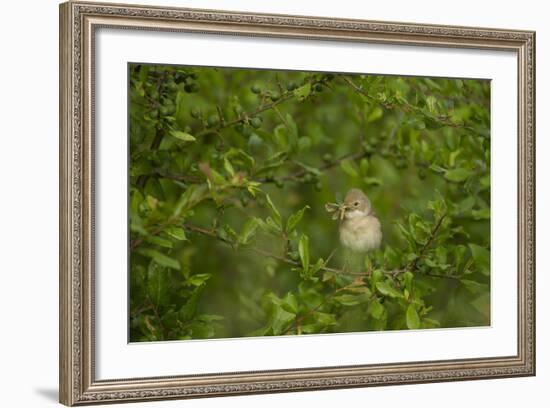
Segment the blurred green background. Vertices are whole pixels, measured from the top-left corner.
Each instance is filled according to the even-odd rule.
[[[130,341],[144,341],[446,327],[490,325],[490,82],[485,80],[452,79],[129,64],[130,155]],[[339,246],[338,225],[325,210],[324,203],[341,201],[347,190],[354,187],[362,189],[370,199],[383,227],[383,247],[365,258],[349,255]],[[346,258],[354,257],[354,270],[341,270]]]

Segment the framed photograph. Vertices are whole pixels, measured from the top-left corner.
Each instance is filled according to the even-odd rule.
[[[142,6],[67,2],[60,6],[60,398],[65,405],[121,402],[523,376],[535,375],[535,32]]]

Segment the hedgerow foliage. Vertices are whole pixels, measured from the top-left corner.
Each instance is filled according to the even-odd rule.
[[[432,78],[422,78],[130,64],[129,69],[130,177],[129,200],[130,238],[130,341],[140,341],[427,328],[489,325],[490,288],[490,85],[488,81]],[[352,187],[361,188],[369,197],[384,229],[383,248],[352,262],[353,268],[342,267],[350,255],[340,248],[337,224],[325,210],[325,203],[338,201]]]

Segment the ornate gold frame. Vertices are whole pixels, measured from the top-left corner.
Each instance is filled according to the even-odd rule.
[[[291,391],[535,375],[535,32],[523,31],[320,18],[142,6],[70,2],[60,5],[60,401],[67,405]],[[106,26],[120,28],[294,38],[421,45],[514,51],[518,55],[518,218],[518,349],[516,355],[490,358],[306,369],[169,377],[96,380],[94,374],[94,246],[93,203],[94,194],[93,61],[94,29]]]

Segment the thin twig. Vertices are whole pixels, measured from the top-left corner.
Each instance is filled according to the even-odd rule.
[[[155,136],[150,146],[150,150],[158,150],[163,139],[166,133],[164,127],[157,129]],[[160,93],[162,83],[166,80],[166,72],[164,72],[163,75],[158,77],[157,80],[156,90],[159,96],[156,102],[159,106],[160,104],[161,91]],[[148,179],[148,175],[140,175],[137,180],[137,186],[141,189],[143,189]]]
[[[163,340],[168,337],[167,336],[167,332],[166,328],[163,323],[156,306],[149,297],[147,299],[152,309],[156,319],[161,329],[162,336],[163,336],[162,340]]]
[[[339,165],[342,161],[347,160],[356,160],[364,157],[368,155],[368,153],[361,151],[360,152],[350,153],[342,156],[335,160],[322,165],[317,169],[320,171],[324,171]],[[283,177],[278,178],[278,180],[283,181],[295,180],[299,179],[310,172],[306,169],[302,169],[298,171],[287,175]],[[273,180],[267,179],[260,179],[259,181],[265,183]]]
[[[330,300],[339,293],[349,289],[364,285],[358,285],[355,281],[343,287],[337,289],[328,295],[316,306],[312,308],[302,315],[296,318],[290,325],[282,334],[286,334],[294,328],[296,328],[308,317],[317,311]]]
[[[280,261],[292,266],[297,267],[301,266],[300,263],[284,256],[260,248],[249,246],[247,246],[242,248],[254,252],[265,257],[269,257]],[[215,238],[228,245],[233,246],[232,242],[219,236],[215,231],[187,223],[182,225],[184,229]],[[319,269],[325,271],[343,275],[362,276],[366,276],[366,273],[358,272],[350,272],[339,269],[328,267],[325,265]]]
[[[461,277],[453,275],[446,275],[433,273],[429,272],[424,272],[423,275],[436,278],[440,278],[456,280],[461,280]]]
[[[337,248],[334,248],[327,258],[325,262],[323,263],[326,265],[328,265],[330,261],[336,252],[337,252]]]
[[[162,178],[171,180],[180,181],[190,184],[200,184],[206,181],[204,177],[197,176],[184,174],[177,174],[167,173],[158,170],[151,174]]]
[[[411,261],[407,267],[408,270],[416,270],[418,262],[424,255],[426,251],[430,246],[433,242],[444,220],[448,214],[444,213],[440,218],[432,230],[429,237],[427,241],[421,249],[419,253],[418,257]]]
[[[184,174],[169,173],[158,171],[154,172],[147,175],[148,176],[154,176],[166,179],[185,182],[191,184],[200,184],[206,181],[199,176],[188,175]],[[327,170],[337,166],[344,160],[356,160],[368,156],[370,153],[362,152],[349,153],[335,160],[325,164],[319,167],[318,170],[321,171]],[[283,181],[298,180],[307,174],[309,170],[303,169],[300,170],[282,177],[279,177],[278,180]],[[277,181],[272,178],[264,178],[254,179],[254,178],[250,181],[255,181],[263,183],[273,183]]]
[[[405,104],[397,105],[393,103],[380,101],[366,91],[361,87],[357,86],[349,77],[343,75],[339,77],[356,92],[370,100],[380,104],[382,106],[387,109],[391,109],[400,108],[404,112],[408,113],[413,112],[426,113],[420,108],[410,104]],[[477,130],[470,126],[463,124],[454,122],[446,116],[429,116],[434,120],[438,121],[442,125],[457,128],[461,128],[472,132],[484,137],[487,137],[480,134]]]
[[[224,129],[238,124],[247,122],[249,118],[254,117],[263,112],[267,110],[271,109],[280,104],[294,97],[294,95],[292,92],[288,92],[283,95],[277,100],[267,104],[261,104],[258,108],[251,112],[242,114],[238,117],[230,121],[228,121],[214,128],[209,129],[205,129],[193,135],[197,138],[197,139],[201,137],[212,133],[216,133]]]

